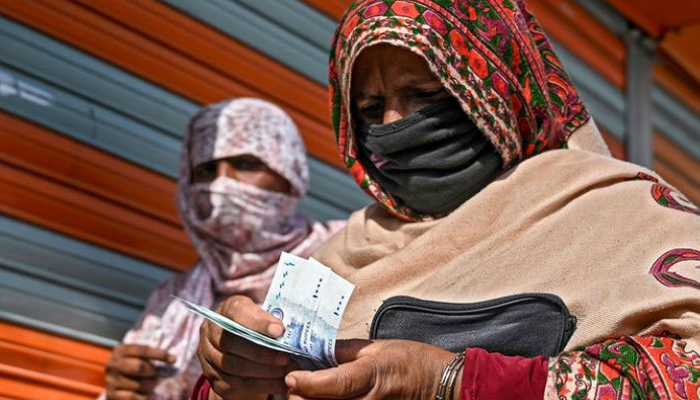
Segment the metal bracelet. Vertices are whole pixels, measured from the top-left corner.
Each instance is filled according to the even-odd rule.
[[[454,396],[455,383],[460,370],[464,364],[465,358],[465,353],[460,353],[457,358],[457,362],[453,366],[449,380],[448,384],[449,392],[449,396],[447,400],[453,400]]]
[[[463,364],[464,362],[464,353],[462,352],[455,355],[452,360],[448,363],[443,371],[439,384],[436,396],[436,400],[448,400],[446,396],[449,390],[450,397],[449,400],[453,394],[455,380],[457,373]]]

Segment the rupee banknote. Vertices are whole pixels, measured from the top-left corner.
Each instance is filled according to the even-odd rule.
[[[259,345],[278,351],[289,353],[303,369],[320,369],[336,366],[335,345],[338,327],[354,287],[351,283],[336,274],[317,260],[311,259],[307,260],[288,253],[282,253],[274,276],[262,307],[266,311],[282,321],[285,328],[284,334],[279,338],[272,338],[254,331],[213,311],[179,298],[189,310],[213,322],[229,332]]]

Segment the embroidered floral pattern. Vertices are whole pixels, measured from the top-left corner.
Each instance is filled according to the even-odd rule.
[[[677,272],[672,271],[671,268],[678,263],[686,261],[700,261],[700,251],[689,249],[675,249],[665,253],[655,262],[649,273],[654,276],[657,280],[666,286],[671,287],[692,287],[700,290],[700,282],[694,279],[686,277]],[[700,264],[695,267],[700,270]]]
[[[644,172],[640,172],[636,175],[637,179],[650,181],[655,183],[651,189],[652,198],[659,204],[665,207],[694,214],[700,215],[700,209],[681,193],[664,185],[656,178]]]
[[[500,153],[506,169],[521,160],[550,149],[564,148],[570,134],[590,118],[538,22],[528,10],[523,0],[357,0],[340,21],[331,49],[329,70],[332,116],[340,153],[353,175],[366,192],[400,218],[411,220],[430,219],[413,211],[396,200],[367,175],[358,160],[350,112],[350,77],[353,63],[363,49],[381,43],[404,47],[425,59],[434,73],[460,102],[463,108]]]
[[[646,180],[657,183],[659,182],[659,179],[651,175],[644,172],[638,172],[636,176],[637,179],[642,180]]]
[[[549,370],[552,387],[548,387],[547,391],[554,391],[559,400],[611,400],[644,399],[667,400],[676,399],[698,399],[700,395],[700,357],[696,353],[687,351],[685,342],[668,337],[645,336],[611,340],[587,348],[565,353],[551,359]]]
[[[651,193],[654,200],[661,205],[672,209],[686,212],[698,215],[700,215],[700,209],[695,205],[681,193],[662,184],[657,183],[652,186]]]

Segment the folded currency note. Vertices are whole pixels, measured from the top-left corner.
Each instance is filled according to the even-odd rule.
[[[337,332],[345,308],[354,289],[353,285],[313,258],[306,260],[288,253],[282,253],[273,279],[262,308],[283,322],[285,329],[283,336],[279,338],[272,338],[254,331],[213,311],[179,298],[191,311],[209,320],[230,332],[254,343],[275,350],[291,354],[300,366],[305,369],[318,369],[336,366],[335,347]]]

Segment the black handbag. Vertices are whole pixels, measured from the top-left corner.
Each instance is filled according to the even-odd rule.
[[[497,352],[505,355],[529,357],[542,356],[554,356],[563,350],[576,328],[576,317],[571,315],[565,303],[555,294],[521,294],[480,302],[465,304],[430,301],[405,296],[393,297],[385,301],[376,312],[371,325],[370,339],[401,339],[425,342],[455,352],[463,351],[467,348],[481,348],[491,352]]]

